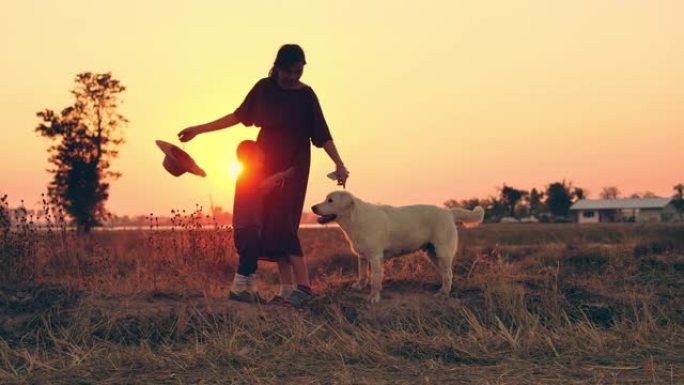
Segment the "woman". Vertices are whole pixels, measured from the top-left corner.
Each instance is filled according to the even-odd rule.
[[[262,258],[278,262],[281,284],[281,296],[276,296],[276,302],[285,302],[299,307],[311,297],[310,282],[298,235],[298,230],[304,202],[310,166],[310,144],[323,148],[335,164],[338,185],[345,186],[349,174],[336,148],[316,96],[312,88],[300,81],[306,61],[302,48],[292,43],[280,47],[268,77],[258,81],[248,94],[243,102],[234,112],[214,121],[182,130],[178,135],[182,142],[187,142],[199,134],[222,129],[241,123],[247,126],[261,127],[256,140],[266,154],[265,173],[272,174],[294,167],[294,171],[281,188],[275,189],[264,197],[262,233]],[[297,287],[292,287],[296,281]]]

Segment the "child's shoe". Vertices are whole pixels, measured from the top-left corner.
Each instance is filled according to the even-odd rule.
[[[233,284],[229,293],[228,299],[247,303],[256,303],[265,304],[267,301],[259,295],[254,278],[255,275],[245,276],[236,273]]]

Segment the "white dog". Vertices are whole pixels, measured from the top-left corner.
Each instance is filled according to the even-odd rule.
[[[479,206],[472,210],[456,208],[450,209],[429,205],[415,205],[399,207],[372,204],[362,201],[346,191],[337,191],[328,194],[325,201],[312,206],[312,211],[319,216],[318,222],[322,224],[335,221],[339,224],[350,244],[354,253],[358,256],[358,280],[352,287],[360,290],[368,285],[368,271],[369,263],[372,272],[370,301],[374,303],[380,300],[383,272],[383,258],[387,256],[398,255],[423,249],[440,271],[442,284],[438,294],[449,296],[453,280],[452,264],[458,245],[457,223],[469,226],[477,226],[483,221],[484,210]]]

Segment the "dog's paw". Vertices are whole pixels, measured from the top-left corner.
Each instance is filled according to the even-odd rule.
[[[435,293],[434,292],[434,297],[439,298],[448,298],[450,297],[450,293],[441,290]]]
[[[361,280],[356,282],[351,285],[352,289],[360,291],[363,290],[367,286],[368,282],[369,281],[363,280]]]
[[[371,293],[368,299],[371,304],[374,304],[379,302],[381,298],[380,293]]]

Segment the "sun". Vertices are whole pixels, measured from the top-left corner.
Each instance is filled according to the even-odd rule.
[[[230,164],[229,174],[233,179],[237,179],[238,175],[239,176],[243,169],[243,164],[236,160],[233,160]]]

